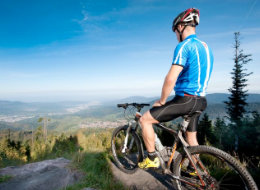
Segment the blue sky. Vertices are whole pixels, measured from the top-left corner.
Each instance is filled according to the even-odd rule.
[[[176,15],[188,8],[193,7],[200,9],[200,24],[197,28],[197,36],[212,48],[215,59],[212,77],[208,89],[208,93],[219,92],[226,92],[231,85],[231,72],[233,65],[233,32],[241,31],[241,46],[246,54],[251,52],[253,60],[246,68],[255,73],[249,77],[249,93],[260,93],[260,53],[260,0],[221,0],[217,1],[203,0],[182,1],[164,0],[91,0],[36,0],[11,0],[0,2],[0,99],[10,100],[33,101],[82,100],[101,100],[126,97],[135,95],[142,96],[159,96],[164,78],[171,65],[174,49],[178,42],[171,28],[172,21]]]

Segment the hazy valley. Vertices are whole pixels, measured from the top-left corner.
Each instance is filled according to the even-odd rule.
[[[0,129],[23,130],[30,130],[35,129],[43,123],[37,121],[40,118],[49,118],[48,126],[48,130],[51,130],[59,132],[64,131],[72,132],[82,128],[112,128],[125,123],[123,108],[119,109],[116,105],[118,103],[134,102],[143,103],[148,103],[152,104],[158,97],[149,98],[136,96],[109,102],[64,102],[42,103],[26,103],[22,102],[0,101]],[[208,105],[206,111],[211,119],[214,119],[225,116],[225,106],[223,102],[228,99],[228,94],[216,93],[207,95]],[[250,94],[248,97],[248,105],[247,109],[251,111],[255,110],[260,112],[260,94]]]

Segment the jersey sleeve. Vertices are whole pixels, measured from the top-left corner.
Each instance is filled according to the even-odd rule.
[[[188,57],[188,49],[187,42],[183,43],[179,43],[176,47],[174,53],[172,65],[179,65],[184,67],[186,65]]]

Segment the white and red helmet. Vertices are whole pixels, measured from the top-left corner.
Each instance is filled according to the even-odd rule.
[[[199,10],[194,8],[190,8],[181,13],[174,19],[172,27],[172,30],[175,31],[175,28],[176,30],[178,24],[190,25],[195,27],[195,26],[199,24]],[[192,21],[194,21],[194,24],[192,24]]]

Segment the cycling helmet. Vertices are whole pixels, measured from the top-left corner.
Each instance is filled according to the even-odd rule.
[[[173,22],[172,29],[174,32],[177,28],[177,25],[181,23],[186,26],[188,25],[191,26],[195,27],[195,26],[199,24],[199,10],[194,8],[189,8],[191,9],[188,9],[181,13],[175,18]],[[194,23],[191,22],[194,21]]]

